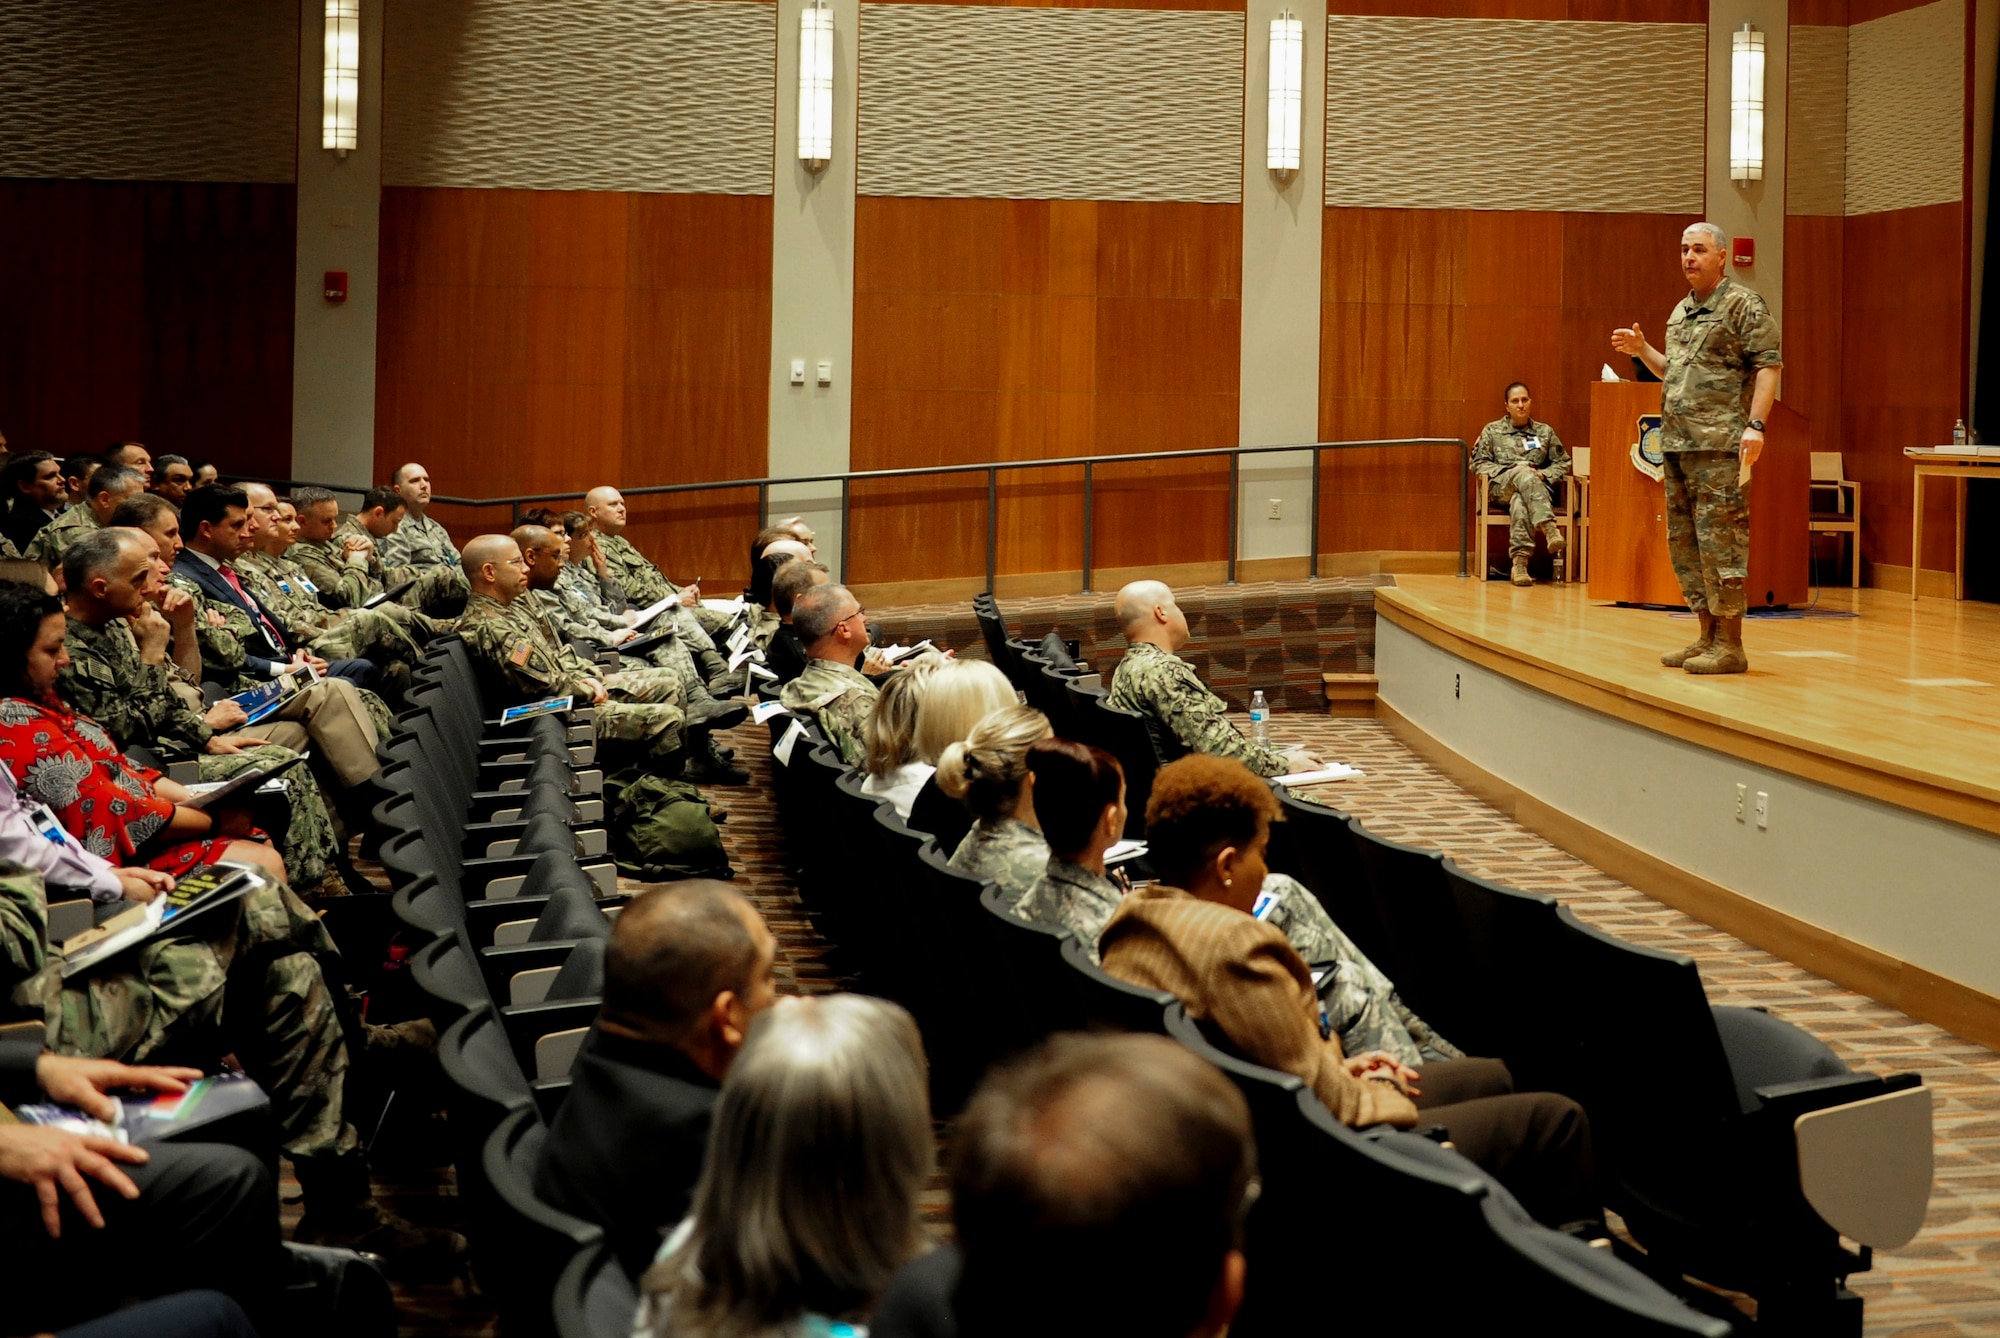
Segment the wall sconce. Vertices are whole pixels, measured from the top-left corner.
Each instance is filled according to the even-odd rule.
[[[824,0],[810,0],[801,12],[798,85],[798,154],[803,166],[812,174],[823,170],[831,158],[833,134],[833,12]]]
[[[1738,184],[1763,180],[1765,59],[1764,35],[1747,22],[1732,34],[1730,140],[1730,161],[1731,181]]]
[[[1304,41],[1302,21],[1288,11],[1282,11],[1270,23],[1269,52],[1267,146],[1267,167],[1280,186],[1290,183],[1301,165],[1301,133]]]
[[[322,148],[334,150],[341,158],[358,146],[358,110],[360,27],[360,0],[325,0]]]

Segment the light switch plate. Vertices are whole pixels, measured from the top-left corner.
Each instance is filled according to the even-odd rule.
[[[832,382],[832,360],[822,359],[817,362],[817,383],[822,386],[829,386]]]
[[[805,359],[792,359],[790,366],[790,384],[802,387],[806,381],[806,368]]]

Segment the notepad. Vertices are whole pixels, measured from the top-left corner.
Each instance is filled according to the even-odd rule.
[[[1297,786],[1342,780],[1365,775],[1359,769],[1343,764],[1334,763],[1317,770],[1284,775],[1274,778],[1273,783],[1288,786]]]

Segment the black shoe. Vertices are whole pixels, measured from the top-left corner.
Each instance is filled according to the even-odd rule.
[[[453,1231],[417,1226],[371,1201],[339,1221],[324,1221],[309,1212],[293,1233],[295,1243],[348,1249],[383,1258],[388,1276],[401,1281],[447,1281],[463,1272],[468,1252],[466,1238]]]
[[[751,778],[748,771],[723,758],[696,753],[690,755],[683,772],[682,779],[697,784],[722,785],[747,785]]]
[[[685,712],[686,724],[690,729],[705,732],[731,728],[748,718],[748,707],[739,702],[721,702],[712,700],[690,704]]]

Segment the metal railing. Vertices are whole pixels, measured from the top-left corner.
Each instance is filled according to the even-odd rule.
[[[985,474],[987,500],[985,571],[986,591],[993,592],[997,570],[999,498],[998,484],[1001,473],[1058,468],[1083,469],[1082,589],[1090,593],[1095,544],[1094,489],[1098,466],[1228,457],[1228,582],[1235,584],[1239,555],[1241,461],[1244,457],[1311,452],[1309,576],[1319,575],[1321,464],[1325,451],[1412,447],[1456,446],[1462,456],[1458,473],[1459,577],[1467,577],[1470,552],[1470,502],[1468,489],[1471,449],[1465,439],[1435,437],[1216,448],[1130,454],[1108,454],[1011,461],[625,487],[619,489],[626,498],[756,488],[759,518],[768,518],[771,488],[834,483],[840,484],[840,571],[847,580],[853,484],[901,478]],[[473,498],[433,495],[432,504],[474,507],[509,506],[512,522],[518,524],[523,506],[585,497],[584,490]],[[346,485],[317,484],[336,492],[357,494],[365,490]],[[303,480],[252,479],[274,485],[302,486]]]

